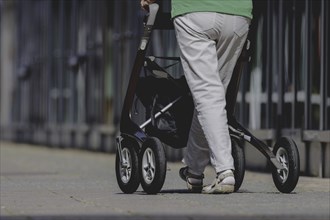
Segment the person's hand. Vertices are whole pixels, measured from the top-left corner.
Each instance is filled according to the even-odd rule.
[[[148,6],[156,1],[157,0],[141,0],[140,5],[141,3],[141,7],[145,10],[148,10]]]

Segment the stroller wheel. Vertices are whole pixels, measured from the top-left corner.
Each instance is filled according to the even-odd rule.
[[[241,142],[237,139],[233,137],[231,138],[232,148],[232,153],[234,161],[234,165],[235,169],[234,173],[235,179],[235,185],[234,190],[235,192],[238,191],[243,181],[245,173],[245,156],[244,149]]]
[[[138,155],[137,151],[138,147],[133,141],[129,141],[125,139],[121,142],[121,151],[120,153],[118,149],[116,155],[116,174],[117,182],[119,186],[122,191],[123,192],[128,194],[133,193],[136,191],[139,185],[140,181],[139,182],[138,163]]]
[[[146,193],[150,194],[154,194],[158,193],[161,189],[164,183],[166,174],[166,166],[167,168],[165,153],[163,144],[161,143],[159,139],[153,137],[148,139],[142,144],[142,148],[139,155],[140,167],[140,175],[141,183],[142,187]]]
[[[299,154],[295,143],[291,138],[281,137],[276,143],[274,147],[273,152],[277,159],[282,165],[285,169],[279,169],[273,168],[272,172],[273,180],[277,189],[283,193],[289,193],[293,191],[297,183],[299,178],[300,166]]]

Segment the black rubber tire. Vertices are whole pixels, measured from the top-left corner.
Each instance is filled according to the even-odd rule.
[[[287,162],[283,162],[288,168],[288,173],[286,174],[287,178],[281,179],[284,175],[279,173],[275,167],[273,167],[272,171],[272,175],[274,183],[276,187],[280,192],[285,193],[291,193],[295,188],[297,184],[299,179],[300,165],[299,153],[297,147],[295,143],[292,139],[285,137],[281,137],[276,143],[273,149],[273,152],[277,159],[280,163],[279,156],[283,154],[286,158]]]
[[[139,166],[141,185],[144,191],[148,194],[156,194],[160,191],[163,186],[165,180],[166,174],[167,165],[165,152],[164,147],[160,140],[154,137],[149,137],[143,144],[139,156]],[[151,166],[150,159],[154,160]],[[152,157],[148,159],[148,154]],[[153,174],[149,173],[152,172]]]
[[[122,153],[123,151],[128,156],[130,168],[130,176],[126,181],[124,175],[123,171],[124,172],[120,163],[120,156],[117,148],[116,157],[116,174],[117,182],[119,187],[124,193],[129,194],[134,193],[137,189],[139,187],[140,181],[139,176],[140,178],[138,166],[139,168],[138,161],[138,145],[132,141],[129,141],[125,139],[121,142]]]
[[[243,181],[245,173],[245,154],[243,145],[241,141],[233,137],[231,137],[232,149],[232,154],[234,161],[234,165],[235,169],[234,173],[235,179],[235,183],[234,192],[238,191]]]

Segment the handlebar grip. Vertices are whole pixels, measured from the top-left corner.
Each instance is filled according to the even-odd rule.
[[[144,18],[146,18],[146,22],[145,23],[143,37],[142,37],[139,49],[141,50],[145,50],[148,44],[151,33],[156,20],[157,14],[159,9],[159,5],[155,3],[149,5],[149,14]]]
[[[153,26],[155,22],[159,8],[159,5],[156,3],[152,3],[154,4],[150,4],[149,7],[149,13],[146,25],[149,26]]]

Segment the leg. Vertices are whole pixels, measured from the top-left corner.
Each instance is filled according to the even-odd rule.
[[[224,64],[231,58],[235,60],[229,63],[234,63],[233,68],[241,50],[234,50],[234,52],[227,46],[238,47],[237,43],[232,40],[238,38],[234,36],[234,30],[230,36],[230,31],[226,30],[224,35],[221,31],[221,26],[226,20],[224,15],[213,13],[192,13],[176,18],[174,22],[178,41],[181,52],[182,63],[186,77],[194,99],[197,117],[206,139],[210,152],[209,154],[211,162],[216,171],[219,172],[230,169],[234,169],[233,160],[231,153],[231,144],[228,129],[226,112],[225,107],[225,92],[231,77],[232,69]],[[187,164],[196,164],[192,171],[198,174],[205,168],[205,144],[200,138],[190,139],[198,130],[193,126],[189,137],[186,160]],[[226,47],[232,56],[226,55],[230,58],[224,59],[221,54]],[[218,25],[220,28],[213,28]]]
[[[202,131],[201,126],[197,117],[197,112],[195,109],[194,113],[190,130],[189,135],[187,146],[188,146],[187,150],[184,156],[184,161],[186,165],[187,165],[189,169],[188,171],[193,174],[196,175],[202,175],[206,166],[208,165],[210,160],[208,144],[205,138],[203,130]],[[198,161],[198,163],[195,162]]]

